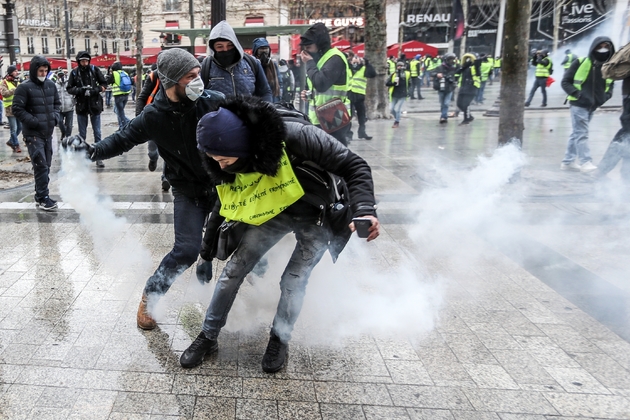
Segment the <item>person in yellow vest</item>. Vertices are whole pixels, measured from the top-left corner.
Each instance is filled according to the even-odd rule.
[[[19,73],[16,66],[11,65],[7,69],[7,73],[4,79],[0,83],[0,93],[3,99],[3,107],[9,123],[10,133],[10,137],[6,144],[16,153],[21,153],[18,138],[22,128],[21,122],[15,117],[12,111],[13,98],[16,89],[19,84]]]
[[[328,249],[335,262],[355,228],[353,218],[360,217],[369,224],[367,242],[379,237],[380,228],[375,208],[374,185],[370,167],[365,160],[348,149],[322,130],[293,118],[286,122],[277,110],[268,103],[254,97],[229,99],[220,108],[202,117],[197,128],[197,141],[204,167],[211,178],[222,183],[216,186],[219,199],[209,218],[202,248],[201,258],[211,258],[219,226],[226,220],[238,220],[244,227],[241,240],[219,276],[198,337],[182,354],[180,361],[182,367],[191,368],[201,364],[206,355],[218,351],[218,337],[225,324],[235,298],[244,279],[264,254],[289,233],[295,233],[295,247],[280,280],[280,295],[266,350],[262,358],[262,370],[267,373],[278,372],[285,364],[292,331],[301,311],[310,274]],[[347,191],[352,201],[340,202],[333,190],[338,187]],[[333,182],[323,183],[317,180],[323,177]],[[247,202],[247,206],[237,206],[241,202]]]
[[[568,70],[573,62],[574,61],[578,59],[578,56],[572,53],[570,49],[566,49],[568,50],[565,50],[565,56],[561,64],[563,66],[565,73],[567,69]]]
[[[532,64],[535,68],[535,80],[528,97],[525,103],[525,107],[529,107],[536,91],[540,87],[543,96],[543,100],[541,107],[547,107],[547,97],[546,90],[548,77],[553,73],[553,64],[551,59],[548,55],[548,50],[538,50],[534,55],[531,61]]]
[[[396,72],[390,76],[385,86],[389,86],[390,108],[390,114],[394,117],[395,121],[392,128],[398,128],[400,121],[403,106],[409,93],[408,94],[410,83],[410,71],[405,70],[405,64],[402,60],[396,63]]]
[[[495,78],[499,77],[501,70],[502,59],[501,56],[497,56],[494,60],[493,70],[494,72],[494,76]]]
[[[465,115],[462,124],[468,124],[474,120],[474,118],[471,114],[469,106],[476,95],[481,84],[480,73],[480,64],[475,55],[471,53],[466,53],[462,58],[462,67],[454,73],[459,76],[457,104],[458,109]]]
[[[491,58],[486,54],[481,54],[479,59],[480,73],[480,83],[481,83],[476,95],[475,102],[482,105],[485,99],[484,95],[485,91],[485,87],[488,81],[492,71],[493,67],[493,62]]]
[[[588,143],[588,134],[589,124],[595,110],[612,97],[614,84],[612,79],[603,79],[601,66],[610,59],[615,51],[614,46],[610,38],[605,36],[601,36],[594,39],[589,50],[589,55],[573,62],[570,67],[564,74],[561,85],[564,90],[568,95],[572,124],[572,132],[569,138],[564,158],[561,164],[561,169],[585,172],[592,172],[598,168],[593,164]]]
[[[312,123],[321,127],[315,109],[333,99],[338,98],[343,102],[349,115],[350,109],[350,101],[348,97],[351,75],[346,56],[336,48],[331,47],[331,40],[328,29],[323,23],[317,23],[312,26],[300,37],[302,50],[299,56],[306,67],[308,89],[304,94],[303,99],[310,93],[309,108],[309,117]],[[351,132],[351,123],[338,129],[330,134],[344,145],[348,145],[348,136]]]
[[[419,100],[424,99],[421,93],[421,87],[422,67],[421,56],[422,55],[418,54],[410,61],[409,66],[411,80],[411,84],[410,99],[415,99],[416,93]]]
[[[107,83],[112,86],[114,101],[115,112],[118,120],[119,130],[120,130],[130,121],[125,114],[125,107],[129,99],[129,95],[132,91],[135,83],[132,83],[130,90],[121,89],[121,84],[123,83],[123,79],[125,76],[129,82],[130,78],[123,70],[121,62],[116,62],[111,65],[112,73],[107,79]]]
[[[351,103],[353,117],[355,112],[359,123],[358,135],[360,139],[371,140],[372,136],[367,135],[365,126],[367,118],[366,117],[365,99],[367,84],[367,79],[376,77],[377,73],[371,64],[365,59],[354,55],[350,64],[350,68],[353,73],[350,88],[348,95]]]
[[[394,74],[396,70],[396,61],[394,56],[390,56],[387,60],[388,71],[388,75]]]

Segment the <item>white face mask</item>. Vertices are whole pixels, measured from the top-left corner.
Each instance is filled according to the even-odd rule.
[[[200,76],[198,76],[186,85],[185,90],[186,95],[190,100],[195,101],[200,97],[201,97],[204,92],[204,84]]]
[[[601,53],[608,53],[609,51],[609,49],[604,47],[602,48],[601,48],[597,50],[596,51],[596,52]]]
[[[37,78],[40,82],[44,82],[46,79],[46,77],[44,76],[42,77],[38,76]]]

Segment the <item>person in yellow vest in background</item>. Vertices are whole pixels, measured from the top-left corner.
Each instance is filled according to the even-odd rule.
[[[532,64],[535,68],[535,80],[526,102],[524,106],[529,107],[536,91],[540,86],[543,97],[542,107],[547,107],[547,97],[546,90],[548,77],[553,73],[553,64],[551,59],[548,55],[548,50],[538,50],[534,55],[531,61]]]
[[[118,120],[119,130],[120,130],[130,121],[125,114],[125,107],[128,101],[129,95],[133,88],[133,85],[128,74],[123,71],[122,64],[119,62],[114,62],[111,67],[112,69],[112,75],[107,78],[107,83],[111,85],[114,99],[115,112]],[[131,83],[128,91],[124,84],[125,80],[129,83]]]
[[[480,73],[480,64],[475,55],[471,53],[466,53],[462,58],[462,67],[455,72],[456,76],[459,76],[457,104],[458,109],[462,111],[464,115],[464,121],[460,124],[468,124],[474,120],[470,112],[469,106],[476,95],[481,84]]]
[[[565,57],[561,63],[563,67],[565,72],[568,70],[573,62],[578,59],[578,56],[572,53],[570,49],[566,49],[568,50],[565,50]]]
[[[358,135],[360,139],[371,140],[373,136],[368,136],[365,130],[366,118],[365,98],[367,83],[367,79],[376,77],[377,73],[371,64],[365,59],[354,55],[350,64],[350,68],[353,73],[350,88],[348,95],[351,102],[352,116],[356,114],[359,124]]]
[[[394,74],[396,70],[396,61],[394,56],[389,56],[387,60],[388,71],[388,75]]]
[[[331,47],[331,40],[328,29],[323,23],[317,23],[312,26],[300,37],[302,50],[299,56],[306,67],[308,91],[303,91],[304,96],[310,94],[309,109],[309,118],[314,125],[321,127],[316,113],[314,109],[335,98],[341,99],[350,113],[350,101],[348,97],[351,75],[346,56],[336,48]],[[347,136],[351,131],[351,123],[329,134],[345,145],[349,144]]]
[[[3,99],[3,107],[9,123],[10,133],[10,137],[6,144],[16,153],[21,153],[18,138],[22,128],[21,123],[14,115],[12,111],[12,106],[14,94],[17,87],[20,84],[19,79],[19,73],[16,66],[11,65],[7,69],[7,73],[4,79],[0,83],[0,93]]]
[[[588,143],[588,132],[589,124],[595,110],[612,97],[614,84],[612,79],[604,79],[602,75],[602,65],[612,57],[615,51],[613,43],[609,37],[601,36],[594,39],[589,50],[589,56],[574,61],[564,74],[561,84],[562,88],[568,95],[572,124],[572,132],[569,138],[564,158],[561,164],[561,170],[569,170],[585,172],[592,172],[598,168],[593,164]]]
[[[475,100],[476,104],[483,104],[485,99],[484,95],[485,91],[485,87],[493,68],[493,63],[491,58],[486,54],[481,54],[479,59],[480,73],[480,82],[481,84],[477,92]]]
[[[497,56],[494,60],[493,70],[494,72],[494,77],[496,78],[500,75],[501,69],[502,60],[501,56]]]
[[[411,60],[409,64],[410,69],[411,84],[410,99],[416,99],[416,92],[418,100],[424,99],[421,93],[421,89],[422,81],[421,83],[422,72],[422,68],[423,68],[420,53]]]
[[[394,116],[395,121],[392,128],[398,128],[399,126],[402,110],[402,108],[407,97],[410,83],[410,71],[405,70],[405,64],[402,60],[396,63],[396,72],[390,76],[385,86],[389,86],[390,108],[390,112],[392,116]]]
[[[425,74],[429,73],[429,77],[428,81],[427,86],[431,86],[431,76],[434,72],[436,68],[442,65],[442,61],[440,57],[439,56],[434,58],[429,54],[427,54],[427,59],[425,59]]]

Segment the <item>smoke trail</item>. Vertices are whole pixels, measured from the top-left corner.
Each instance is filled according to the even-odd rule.
[[[98,180],[95,174],[89,167],[89,161],[85,159],[84,154],[60,149],[61,160],[60,183],[60,192],[63,202],[71,205],[80,216],[81,223],[89,232],[93,239],[95,253],[100,261],[111,274],[117,274],[123,272],[127,278],[144,276],[151,265],[150,253],[142,246],[130,231],[125,219],[116,216],[113,211],[111,198],[99,195]]]

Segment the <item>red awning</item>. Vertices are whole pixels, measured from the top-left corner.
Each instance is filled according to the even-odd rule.
[[[264,17],[246,17],[245,21],[244,26],[264,26]]]
[[[47,58],[47,59],[51,66],[51,71],[55,71],[60,68],[67,69],[67,63],[65,59]],[[24,69],[19,62],[16,66],[19,71],[25,71],[30,69],[30,61],[24,63]],[[78,63],[74,61],[71,61],[71,67],[73,68],[77,67]]]
[[[100,67],[106,67],[111,66],[114,62],[118,61],[124,66],[129,66],[137,64],[135,58],[130,57],[121,55],[119,61],[117,58],[115,54],[106,54],[94,57],[90,60],[90,64]]]
[[[361,44],[359,44],[351,48],[352,50],[357,56],[362,57],[365,55],[365,44],[363,43]]]
[[[402,52],[409,60],[419,54],[423,56],[430,54],[435,58],[438,54],[438,49],[434,47],[424,43],[414,40],[402,43]],[[399,45],[398,43],[388,46],[387,56],[391,56],[398,57],[399,51]]]
[[[143,63],[146,65],[151,65],[157,63],[157,60],[158,54],[156,54],[151,56],[150,56],[143,59]]]
[[[332,43],[331,44],[332,47],[337,47],[335,48],[342,49],[349,48],[350,46],[350,42],[347,40],[341,39],[343,40],[339,40]]]

